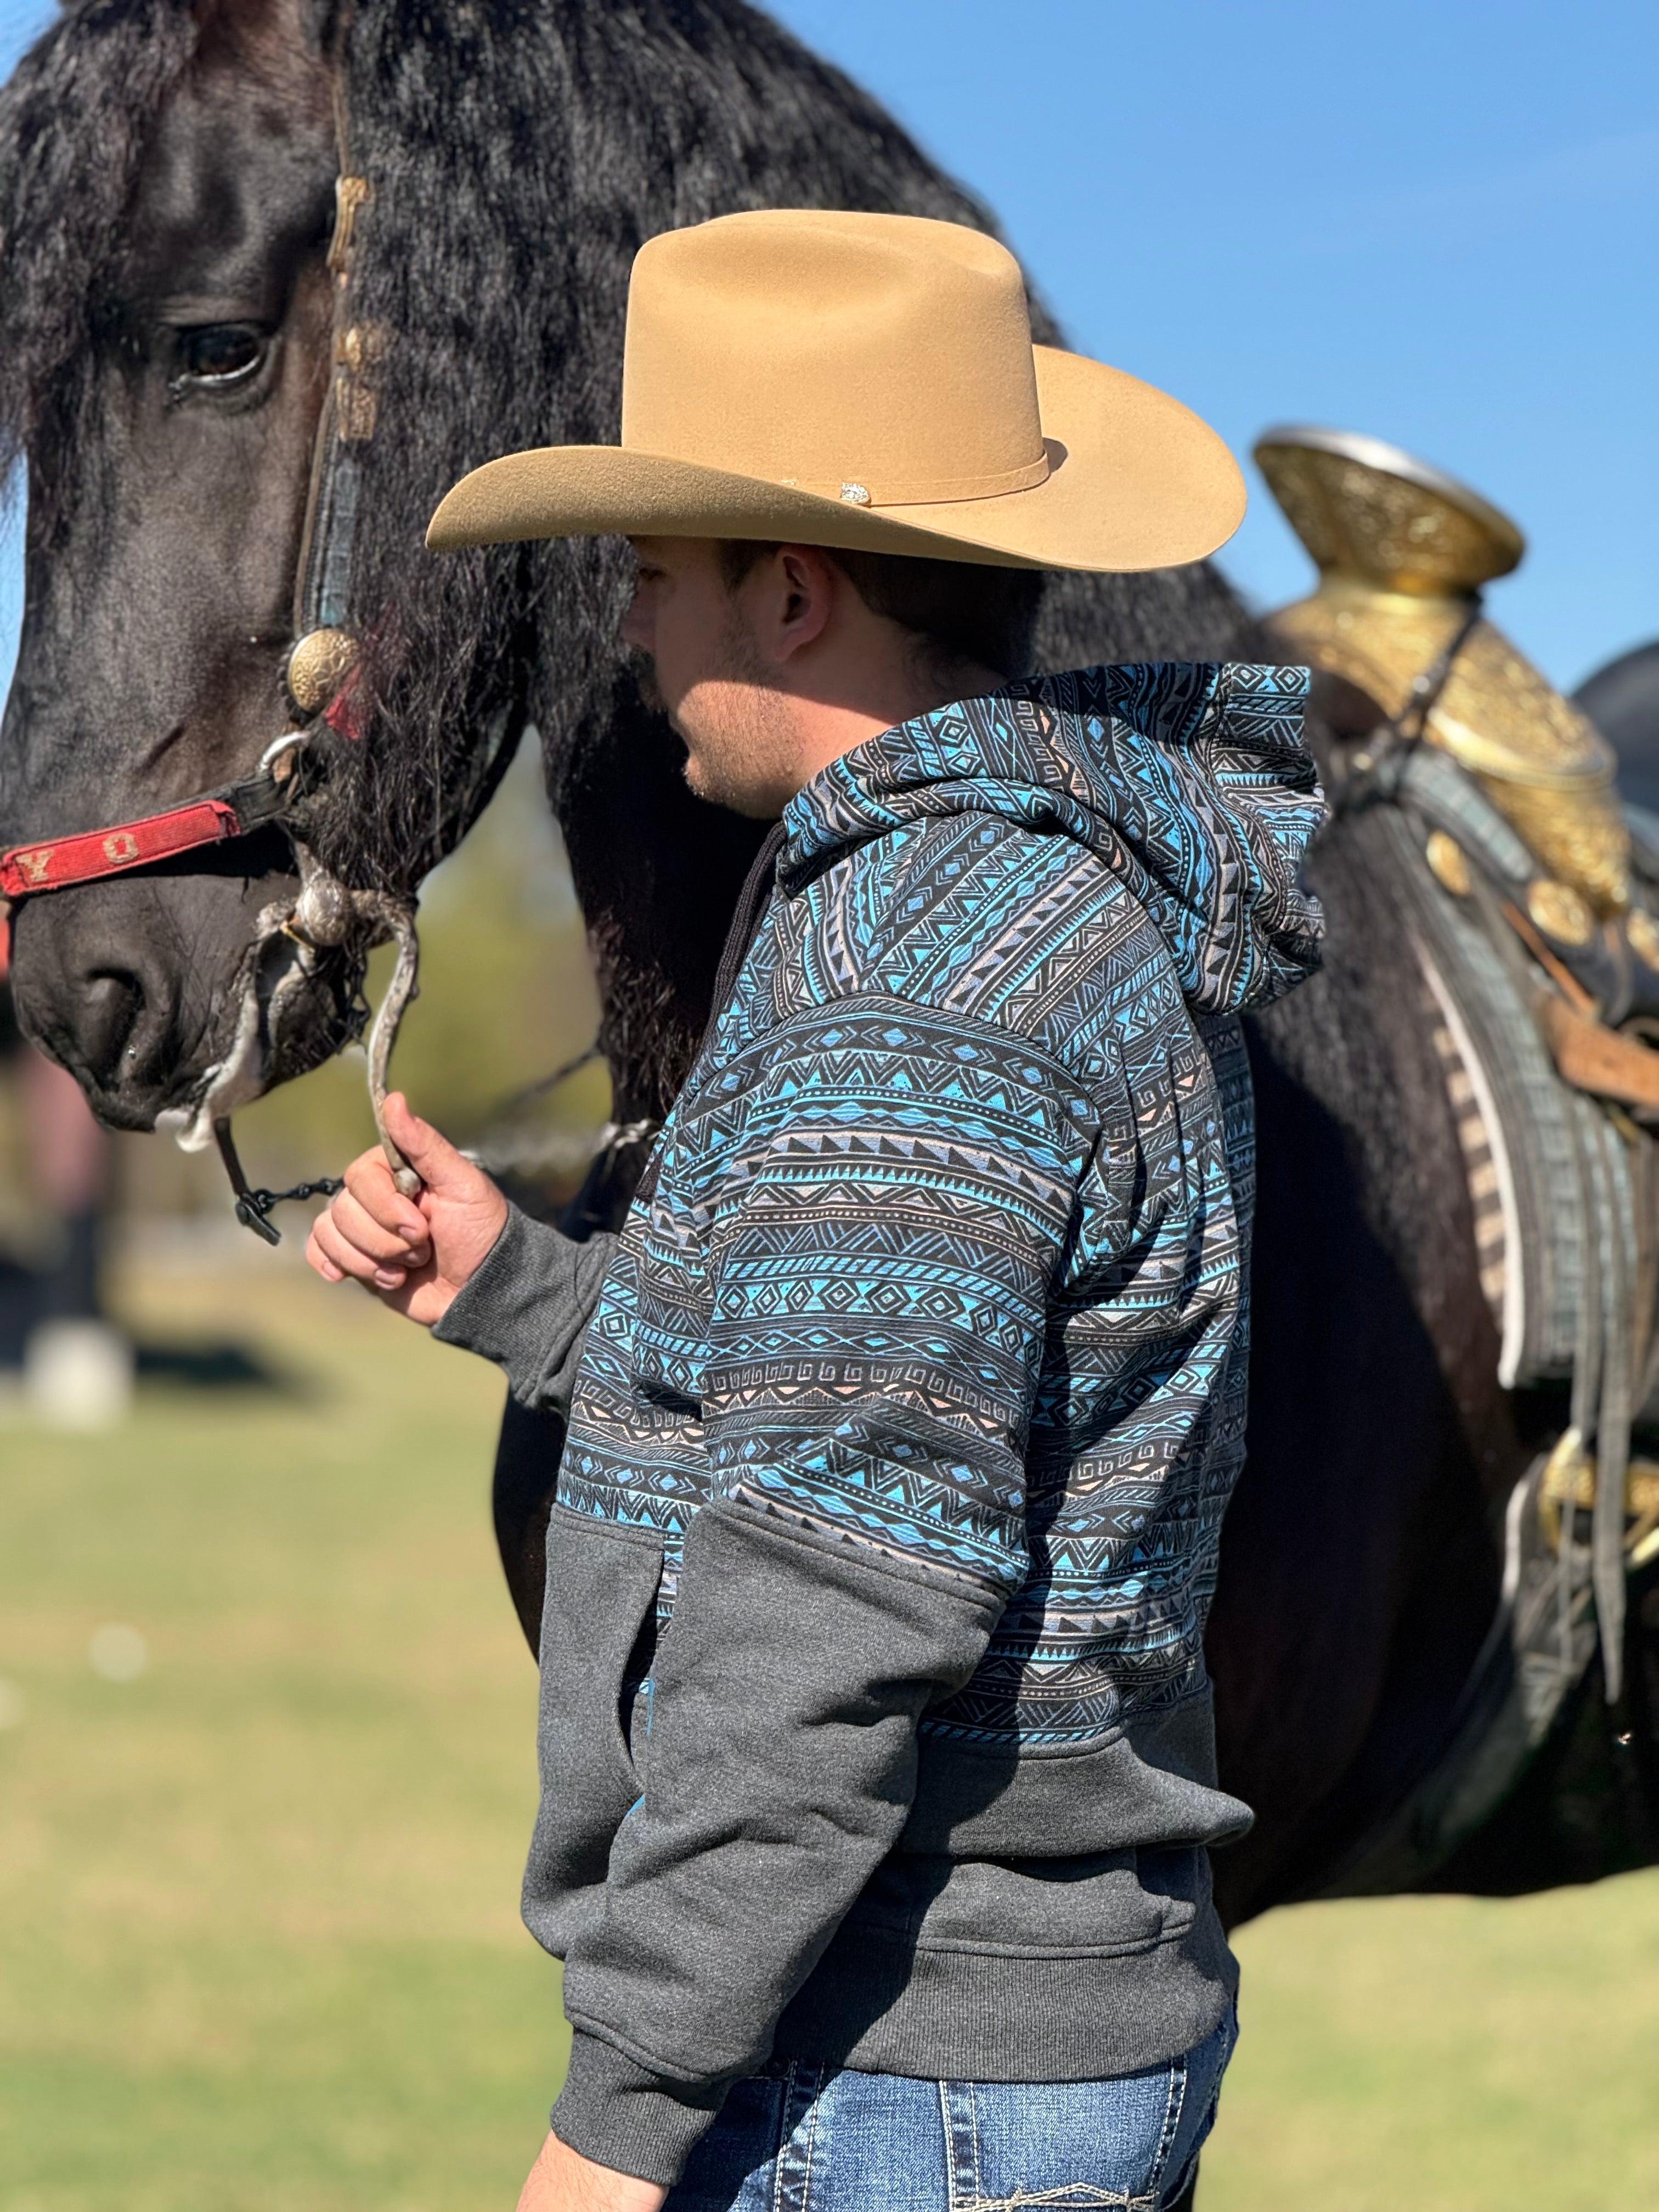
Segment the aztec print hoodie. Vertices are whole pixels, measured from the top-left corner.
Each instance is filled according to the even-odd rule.
[[[1206,1848],[1243,1832],[1249,1808],[1218,1789],[1202,1639],[1224,1510],[1243,1462],[1254,1127],[1238,1013],[1287,990],[1316,966],[1320,919],[1297,875],[1322,807],[1301,731],[1306,673],[1280,667],[1115,666],[1025,683],[908,721],[836,759],[787,806],[772,896],[617,1239],[580,1248],[516,1216],[438,1333],[501,1360],[525,1402],[562,1402],[597,1280],[550,1529],[542,1648],[541,1808],[526,1881],[526,1919],[564,1970],[574,2053],[553,2120],[562,2139],[606,2166],[670,2184],[733,2081],[774,2057],[933,2078],[1057,2081],[1138,2071],[1192,2048],[1226,2015],[1237,1977],[1210,1896]]]

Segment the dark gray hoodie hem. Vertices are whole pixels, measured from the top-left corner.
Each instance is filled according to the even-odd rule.
[[[657,1597],[664,1548],[661,1532],[554,1505],[543,1632],[543,1802],[526,1881],[525,1918],[541,1943],[567,1961],[565,1996],[579,2050],[563,2112],[574,2147],[615,2168],[655,2179],[718,2108],[724,2087],[777,2053],[811,2063],[935,2079],[1064,2081],[1138,2072],[1195,2046],[1224,2017],[1237,1979],[1212,1901],[1205,1843],[1238,1832],[1247,1808],[1214,1788],[1208,1688],[1121,1728],[1096,1747],[1020,1758],[917,1737],[908,1715],[933,1682],[939,1698],[970,1672],[998,1614],[994,1594],[729,1498],[700,1509],[687,1534],[680,1605],[654,1658],[651,1698],[627,1697],[630,1663]],[[911,1683],[878,1772],[879,1685]],[[704,1868],[713,1855],[722,1869],[712,1899]],[[817,1838],[810,1855],[792,1839],[805,1826]],[[731,1971],[748,1954],[750,1986]]]
[[[1029,2082],[1090,2081],[1131,2074],[1168,2063],[1205,2041],[1236,2003],[1239,1973],[1217,1917],[1208,1904],[1189,1925],[1132,1956],[1027,1956],[919,1947],[849,1916],[799,1996],[782,2014],[772,2056],[811,2066],[944,2081]],[[574,2033],[568,2072],[550,2118],[561,2141],[598,2164],[671,2188],[723,2102],[727,2086],[674,2082],[580,2027]]]

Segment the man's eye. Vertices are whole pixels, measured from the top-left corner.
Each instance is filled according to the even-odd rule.
[[[178,337],[179,368],[174,388],[222,391],[250,380],[262,365],[267,347],[264,336],[258,329],[248,325],[203,325],[181,331]]]

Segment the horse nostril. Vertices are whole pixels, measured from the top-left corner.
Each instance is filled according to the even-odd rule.
[[[145,1010],[146,996],[141,979],[127,969],[106,969],[92,973],[86,978],[78,1040],[88,1071],[100,1088],[112,1088],[123,1073],[123,1057]]]

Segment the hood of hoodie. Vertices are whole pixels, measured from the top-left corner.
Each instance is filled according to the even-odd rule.
[[[1097,854],[1145,908],[1167,944],[1188,1003],[1196,1013],[1236,1013],[1280,995],[1317,968],[1322,923],[1317,902],[1299,881],[1303,856],[1326,811],[1302,729],[1310,676],[1305,669],[1226,664],[1158,664],[1103,667],[1021,682],[900,724],[839,757],[797,794],[786,811],[778,878],[786,893],[847,849],[929,816],[977,812],[1074,839]]]

